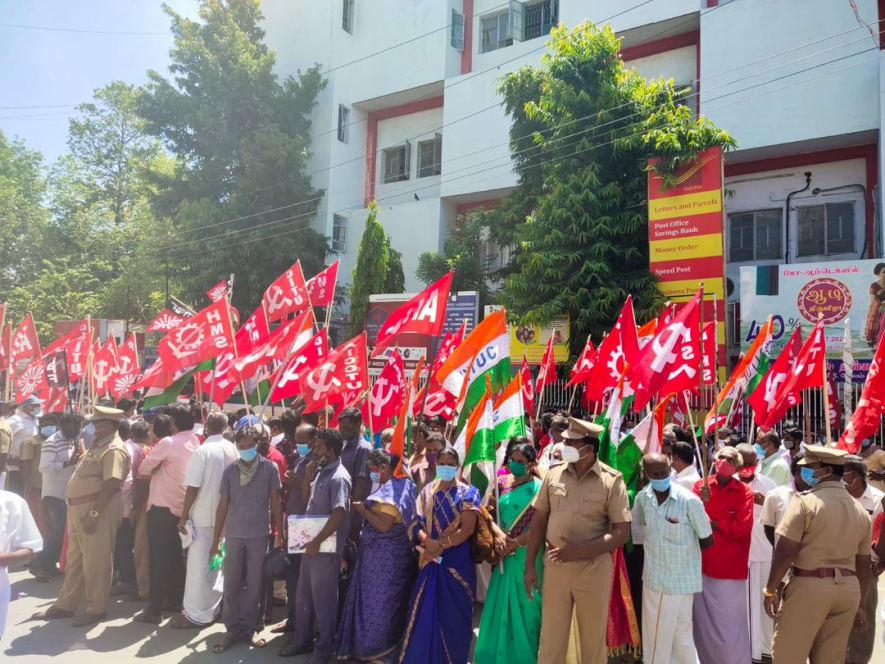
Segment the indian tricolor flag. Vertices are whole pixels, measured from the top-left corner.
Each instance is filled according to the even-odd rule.
[[[636,443],[645,453],[660,453],[662,448],[662,438],[666,411],[671,400],[675,397],[675,393],[670,393],[655,406],[654,410],[635,426],[631,433]]]
[[[461,403],[458,430],[463,430],[468,417],[473,413],[483,396],[488,378],[493,393],[505,388],[511,377],[509,334],[506,323],[506,312],[502,309],[491,314],[484,319],[451,354],[436,373],[437,380],[447,392],[458,397]]]
[[[454,446],[461,459],[463,468],[471,467],[470,482],[484,495],[496,476],[495,426],[491,393],[490,378],[487,378],[479,402],[472,411]]]
[[[520,377],[516,376],[505,388],[495,402],[493,408],[494,430],[494,438],[495,442],[505,441],[515,436],[526,436],[526,431],[520,383]]]

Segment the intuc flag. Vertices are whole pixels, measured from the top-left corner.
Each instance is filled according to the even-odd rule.
[[[445,314],[453,273],[449,273],[391,313],[384,322],[378,332],[372,357],[377,357],[395,338],[399,334],[408,332],[433,336],[440,334],[445,320]]]
[[[169,331],[175,328],[183,322],[185,318],[174,313],[168,309],[164,308],[151,322],[146,329],[146,332],[163,331]]]
[[[552,334],[548,340],[539,370],[536,386],[539,389],[556,381],[557,377],[553,345],[554,338]]]
[[[336,261],[306,282],[306,287],[311,306],[329,306],[334,300],[334,295],[337,279],[339,265],[339,261]]]
[[[337,400],[347,393],[359,393],[369,388],[368,369],[368,361],[366,349],[366,333],[364,332],[329,353],[321,364],[304,376],[302,380],[302,395],[310,411],[317,410],[326,404]]]
[[[263,295],[262,304],[264,308],[269,322],[274,322],[291,313],[297,313],[308,307],[308,294],[299,260],[271,284]]]
[[[188,319],[165,336],[158,345],[159,356],[163,359],[167,372],[174,372],[216,357],[222,352],[233,348],[233,334],[229,307],[226,297],[200,311],[193,317]]]
[[[11,372],[15,372],[17,363],[21,360],[32,358],[41,354],[39,342],[31,314],[29,312],[16,331],[12,336],[11,342],[10,365]]]
[[[515,436],[526,436],[525,412],[523,407],[519,376],[516,376],[504,389],[493,404],[494,441],[498,442],[506,440]]]

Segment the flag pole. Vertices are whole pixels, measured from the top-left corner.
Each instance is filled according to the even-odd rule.
[[[690,428],[691,428],[692,436],[702,469],[702,476],[706,482],[708,477],[707,464],[702,454],[693,417],[693,416],[688,397],[688,391],[683,390],[683,396],[685,401]]]
[[[271,398],[271,396],[276,389],[282,377],[284,368],[286,367],[294,354],[300,348],[295,348],[293,343],[293,348],[290,348],[283,362],[280,366],[275,377],[272,385],[266,396],[261,408],[259,416],[263,418]],[[310,307],[311,316],[316,323],[316,317],[312,307]]]
[[[372,385],[369,384],[366,398],[367,402],[368,422],[369,434],[369,438],[374,448],[374,430],[372,409],[373,411],[372,402]],[[366,354],[366,358],[369,358],[368,339],[367,333],[364,338]],[[368,379],[368,367],[366,367],[367,377]]]
[[[832,437],[831,424],[829,414],[829,394],[828,365],[826,355],[826,344],[822,325],[822,340],[824,347],[824,352],[822,360],[822,371],[823,377],[822,394],[823,398],[822,403],[823,415],[825,422],[825,426],[827,442],[827,446],[832,446]],[[823,313],[820,311],[818,319],[819,325],[822,321]]]

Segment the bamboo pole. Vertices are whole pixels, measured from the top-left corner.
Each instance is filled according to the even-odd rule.
[[[708,483],[708,466],[701,451],[694,422],[693,416],[688,397],[687,391],[683,391],[683,397],[685,401],[686,408],[693,439],[698,457],[701,463],[702,471],[702,476],[705,482]]]

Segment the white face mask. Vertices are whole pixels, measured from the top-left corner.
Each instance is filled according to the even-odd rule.
[[[565,445],[561,448],[561,455],[563,463],[575,463],[579,461],[582,456],[580,452],[577,448]]]

